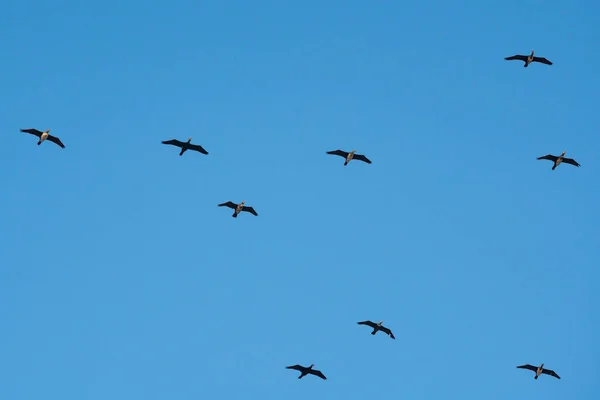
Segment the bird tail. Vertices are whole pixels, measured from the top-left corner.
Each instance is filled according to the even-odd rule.
[[[377,333],[377,329],[374,329],[371,334],[374,335]]]
[[[237,213],[234,212],[232,215],[233,218],[237,218],[238,214],[237,216]]]
[[[552,170],[556,170],[555,169],[557,166],[555,163],[552,168]]]
[[[345,167],[348,163],[348,161],[345,161],[344,165]]]
[[[537,374],[534,378],[534,379],[538,379],[539,376]]]
[[[40,139],[37,144],[37,145],[41,145],[42,141]]]
[[[183,149],[182,149],[179,155],[180,156],[182,156],[185,151],[187,150]]]

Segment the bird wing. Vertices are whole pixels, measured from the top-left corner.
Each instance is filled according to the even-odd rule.
[[[578,167],[581,165],[574,160],[575,159],[568,158],[563,158],[562,162],[567,163]]]
[[[28,129],[20,129],[21,132],[23,132],[35,135],[35,136],[40,137],[42,134],[42,132],[36,129],[32,128]]]
[[[64,144],[62,143],[60,139],[54,136],[50,135],[48,135],[47,139],[52,142],[56,144],[62,148],[65,148]]]
[[[345,158],[347,157],[349,153],[338,149],[339,150],[329,151],[328,150],[327,154],[334,155],[336,155],[341,156]]]
[[[208,153],[202,146],[198,145],[189,145],[189,149],[192,150],[194,150],[206,155],[208,155]]]
[[[548,65],[552,65],[553,63],[547,59],[543,57],[534,57],[533,60],[535,62],[539,62]]]
[[[562,379],[552,370],[546,369],[542,369],[542,373],[545,374],[552,376],[558,379]]]
[[[180,141],[175,139],[171,139],[173,140],[163,141],[162,142],[163,144],[172,145],[176,146],[181,147],[183,146],[183,142]]]
[[[286,366],[286,369],[292,369],[297,370],[303,372],[306,368],[300,365],[296,364],[297,365],[290,366]]]
[[[325,380],[327,379],[323,373],[321,371],[312,369],[307,372],[314,375],[315,375]]]
[[[395,338],[392,332],[389,328],[383,327],[382,327],[379,329],[389,335],[392,339],[396,339]]]
[[[256,216],[258,216],[257,212],[252,208],[254,207],[244,206],[243,205],[242,211],[250,212],[252,214]]]
[[[550,154],[547,155],[543,156],[537,158],[537,160],[543,160],[541,159],[549,160],[554,162],[559,158]]]
[[[517,368],[526,369],[536,372],[537,371],[537,367],[527,364],[525,365],[517,366]]]
[[[366,320],[368,321],[365,321],[359,322],[356,324],[362,325],[366,325],[371,327],[374,328],[378,325],[371,321]]]
[[[220,207],[224,206],[227,207],[234,209],[237,207],[237,204],[234,203],[230,201],[223,203],[217,205]]]
[[[353,158],[355,160],[359,160],[367,163],[370,164],[372,163],[366,156],[358,154],[355,154]]]
[[[527,56],[521,55],[513,55],[515,56],[505,57],[505,60],[518,60],[525,61],[527,60]]]

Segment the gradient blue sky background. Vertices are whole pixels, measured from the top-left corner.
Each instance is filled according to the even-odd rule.
[[[599,228],[600,123],[598,119],[600,7],[597,1],[297,1],[10,1],[0,23],[2,62],[0,177],[2,183],[0,261],[0,398],[8,400],[251,399],[362,399],[374,396],[402,399],[596,399],[600,397]],[[553,66],[504,61],[504,57],[533,50],[555,62]],[[161,140],[189,138],[209,150],[208,157],[161,144]],[[246,200],[259,214],[231,218],[231,210],[216,207],[227,200]],[[20,128],[50,129],[66,143],[65,149],[20,132]],[[309,376],[301,380],[285,365],[316,363],[329,380]],[[362,319],[383,320],[397,336],[395,341],[355,324]],[[366,154],[374,164],[350,163],[324,152],[340,148]],[[582,164],[581,168],[535,160],[537,156],[565,151]],[[543,362],[563,377],[559,380],[514,368],[519,364]]]

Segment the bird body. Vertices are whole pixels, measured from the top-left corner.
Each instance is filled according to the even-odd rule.
[[[36,129],[32,128],[28,129],[20,129],[21,132],[28,133],[37,136],[39,139],[37,145],[41,145],[41,143],[47,140],[48,140],[56,144],[61,148],[65,148],[64,144],[62,143],[58,137],[53,136],[49,134],[50,130],[50,129],[45,130],[47,131],[42,132]]]
[[[541,160],[543,159],[553,161],[553,165],[552,170],[556,170],[557,166],[564,162],[565,163],[580,167],[580,164],[573,159],[564,157],[567,151],[563,151],[560,156],[556,156],[549,154],[537,158],[537,160]]]
[[[346,160],[344,164],[345,166],[353,159],[354,155],[356,152],[356,150],[351,151],[353,152],[348,153],[347,157],[346,155]]]
[[[218,204],[219,208],[224,206],[230,208],[234,210],[232,217],[237,218],[238,214],[239,214],[243,211],[249,212],[254,215],[258,216],[257,212],[252,208],[254,207],[245,206],[245,201],[243,201],[239,204],[234,203],[230,201],[224,203]]]
[[[524,67],[528,67],[531,63],[536,62],[542,63],[548,65],[552,65],[553,63],[547,59],[542,57],[535,57],[534,55],[534,51],[533,49],[530,55],[516,55],[504,58],[506,59],[504,60],[520,60],[524,62]]]
[[[538,367],[528,364],[517,366],[517,368],[526,369],[535,372],[535,374],[534,379],[538,379],[541,374],[546,374],[554,377],[558,379],[562,379],[552,370],[551,370],[543,368],[544,364],[543,363]]]
[[[321,371],[314,369],[313,370],[314,364],[312,364],[308,367],[304,367],[300,365],[296,364],[297,365],[290,366],[286,366],[287,369],[292,369],[297,370],[301,372],[300,376],[298,376],[298,380],[309,374],[311,374],[319,377],[325,380],[327,379]]]
[[[345,166],[352,160],[359,160],[367,163],[370,164],[372,163],[368,158],[363,155],[359,154],[356,154],[356,150],[349,152],[337,149],[339,150],[329,151],[326,153],[332,155],[337,155],[345,158],[344,166]]]
[[[197,151],[205,155],[208,155],[208,153],[203,147],[199,145],[191,144],[192,137],[190,137],[187,142],[183,142],[176,139],[174,139],[166,141],[162,141],[163,144],[172,145],[182,148],[178,156],[182,156],[187,150],[189,150]]]
[[[361,325],[365,325],[369,326],[373,328],[373,330],[370,334],[374,335],[379,331],[381,331],[385,333],[391,337],[389,338],[395,339],[395,337],[392,332],[389,328],[383,326],[383,321],[381,321],[377,324],[371,321],[367,320],[367,321],[358,322],[357,324]]]

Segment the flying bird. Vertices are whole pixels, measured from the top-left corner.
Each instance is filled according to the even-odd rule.
[[[563,162],[569,164],[579,167],[580,167],[580,164],[573,159],[564,157],[567,151],[563,151],[559,157],[549,154],[537,158],[537,160],[541,160],[543,159],[552,161],[554,164],[552,168],[553,171],[558,165],[559,165]]]
[[[49,129],[44,132],[42,132],[36,129],[32,128],[28,129],[20,129],[21,132],[23,132],[31,134],[36,136],[40,139],[39,140],[37,144],[39,145],[46,140],[48,140],[56,144],[62,148],[65,148],[65,146],[61,141],[60,139],[56,137],[49,134],[50,130],[51,129]]]
[[[300,379],[307,375],[307,374],[311,374],[319,377],[325,380],[327,379],[321,371],[314,369],[313,368],[314,364],[311,364],[310,367],[304,367],[297,364],[296,365],[290,366],[286,366],[287,369],[293,369],[301,372],[300,376],[298,376],[298,379]]]
[[[243,201],[239,204],[234,203],[230,201],[223,203],[217,205],[220,207],[224,207],[222,206],[228,207],[232,209],[234,209],[234,214],[233,212],[232,217],[237,218],[238,214],[243,211],[249,212],[254,215],[258,216],[257,212],[252,208],[254,207],[245,206],[245,201]]]
[[[176,146],[181,148],[181,153],[180,151],[179,156],[181,156],[188,150],[190,150],[197,151],[205,155],[209,154],[203,147],[199,145],[191,144],[191,142],[192,138],[190,137],[187,142],[184,142],[174,139],[166,141],[162,141],[163,144],[172,145]]]
[[[373,328],[372,335],[375,335],[378,331],[382,331],[390,336],[390,338],[395,339],[395,338],[392,332],[389,328],[382,326],[383,321],[381,321],[377,324],[371,321],[367,320],[367,321],[358,322],[357,324],[362,325],[366,325],[372,328]]]
[[[542,57],[535,57],[534,55],[534,51],[533,49],[530,55],[515,55],[510,57],[506,57],[505,60],[520,60],[524,62],[524,67],[528,67],[532,62],[537,62],[542,63],[548,65],[552,65],[553,63],[547,59]]]
[[[562,379],[552,370],[546,369],[543,368],[544,364],[543,363],[538,367],[527,364],[519,366],[516,367],[518,368],[530,370],[535,372],[535,376],[534,379],[538,379],[538,377],[542,374],[546,374],[554,377],[558,379]]]
[[[344,166],[345,166],[353,159],[362,161],[367,163],[370,164],[372,163],[368,158],[363,155],[359,154],[355,154],[357,150],[353,150],[353,151],[349,153],[338,149],[339,150],[329,151],[326,153],[332,155],[337,155],[345,158],[345,161]]]

